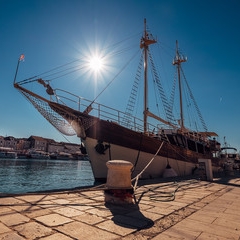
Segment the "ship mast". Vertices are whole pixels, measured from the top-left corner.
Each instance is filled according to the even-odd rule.
[[[183,112],[182,95],[182,91],[181,74],[180,75],[181,67],[181,63],[187,61],[186,57],[182,56],[179,52],[178,45],[178,41],[176,41],[176,55],[173,61],[173,65],[177,65],[178,81],[179,89],[180,105],[180,129],[183,130],[185,129],[184,124],[184,116]]]
[[[148,132],[147,131],[147,126],[148,108],[148,70],[148,46],[157,42],[151,35],[150,37],[148,31],[147,33],[146,24],[146,19],[144,19],[144,35],[141,40],[140,46],[141,50],[143,47],[144,55],[144,133]]]

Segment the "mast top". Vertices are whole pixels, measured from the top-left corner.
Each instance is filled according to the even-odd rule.
[[[153,34],[148,33],[146,27],[146,19],[144,19],[144,35],[141,39],[140,46],[141,49],[145,47],[148,47],[149,45],[154,44],[157,42],[152,35]]]
[[[178,42],[176,39],[176,55],[174,59],[173,60],[173,65],[179,65],[183,62],[186,62],[187,61],[187,57],[183,56],[185,55],[180,54],[178,46]]]

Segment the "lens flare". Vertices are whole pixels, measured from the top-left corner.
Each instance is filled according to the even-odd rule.
[[[104,66],[104,62],[103,58],[102,58],[98,56],[94,56],[90,58],[89,61],[89,68],[95,72],[99,72],[103,70]]]

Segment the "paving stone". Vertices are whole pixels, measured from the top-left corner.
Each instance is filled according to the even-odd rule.
[[[140,218],[142,218],[142,216],[151,220],[154,221],[161,219],[164,215],[156,213],[145,211],[141,210],[140,212],[141,212]],[[129,213],[125,215],[132,217],[137,218],[138,218],[139,213],[133,212],[134,213]]]
[[[197,239],[198,240],[229,240],[230,238],[223,237],[214,235],[215,234],[205,233],[206,232],[202,233],[201,234]],[[231,239],[233,239],[232,237]],[[238,240],[237,238],[236,240]]]
[[[197,238],[201,233],[201,231],[197,231],[192,229],[182,228],[182,227],[180,228],[176,226],[172,226],[174,227],[170,228],[163,232],[164,236],[174,237],[172,238],[177,239],[189,239],[187,240],[193,239],[197,239]],[[162,237],[162,234],[160,234],[159,237],[161,236]],[[153,238],[154,240],[158,238]],[[165,240],[165,238],[162,238],[163,239]]]
[[[42,237],[41,240],[71,240],[74,238],[71,238],[63,234],[59,233],[55,233],[55,234],[45,237]]]
[[[53,193],[50,195],[56,199],[69,199],[78,197],[78,193],[72,192],[73,193],[69,192],[62,193],[64,192],[60,193],[55,194]]]
[[[38,202],[38,206],[42,207],[40,208],[51,209],[55,209],[60,207],[59,204],[53,202],[48,200],[44,201],[43,201],[39,203]]]
[[[181,202],[177,202],[179,201],[175,200],[168,203],[172,206],[168,207],[174,209],[175,208],[176,209],[184,207],[186,207],[188,204]]]
[[[51,200],[52,202],[62,205],[66,205],[70,203],[70,200],[66,199],[64,199],[60,198],[62,199],[57,199]]]
[[[12,226],[17,225],[19,224],[28,222],[30,219],[27,217],[21,214],[17,213],[11,213],[0,217],[0,222],[1,222],[8,226]]]
[[[156,240],[181,240],[186,239],[180,236],[176,236],[176,237],[169,235],[166,233],[161,233],[161,234],[151,239]]]
[[[107,221],[105,221],[99,224],[97,224],[97,228],[98,227],[105,230],[109,232],[115,233],[121,236],[125,236],[137,230],[137,226],[133,227],[133,225],[129,225],[126,223],[117,224],[115,221],[109,220]],[[131,220],[133,220],[132,218]]]
[[[4,225],[4,224],[0,222],[0,234],[8,232],[12,231],[11,230],[11,229]]]
[[[0,239],[3,240],[24,240],[26,239],[22,237],[17,234],[18,233],[12,232],[7,232],[9,233],[1,234],[0,235]]]
[[[85,211],[88,213],[99,216],[100,217],[106,217],[110,216],[111,218],[112,214],[111,211],[107,209],[92,208],[88,210]]]
[[[83,212],[85,212],[85,211],[90,209],[94,209],[94,207],[92,206],[81,205],[75,204],[71,204],[71,207]]]
[[[177,227],[184,229],[185,228],[191,230],[193,230],[211,234],[216,236],[223,237],[231,239],[237,239],[239,238],[239,234],[232,231],[232,229],[230,229],[224,226],[220,226],[222,227],[213,224],[209,224],[197,221],[190,219],[185,219],[185,220],[177,224]]]
[[[6,214],[14,213],[14,209],[8,208],[10,207],[5,207],[1,206],[0,209],[0,217]]]
[[[237,223],[240,223],[240,214],[236,214],[238,213],[240,209],[235,209],[235,212],[230,214],[225,211],[224,213],[220,214],[219,218],[220,217],[223,219],[230,219],[228,220],[233,221]],[[240,227],[240,224],[239,225]]]
[[[98,202],[97,202],[91,199],[87,198],[83,198],[79,199],[78,197],[77,201],[75,200],[76,203],[80,205],[84,205],[87,206],[85,205],[92,206],[100,203]]]
[[[232,208],[230,209],[228,208],[223,212],[229,214],[236,215],[240,216],[240,207],[238,208],[234,208],[233,210]]]
[[[24,224],[14,227],[14,229],[17,231],[23,236],[27,239],[31,240],[45,236],[51,234],[52,230],[53,229],[44,226],[35,222],[32,222]]]
[[[209,204],[204,207],[204,210],[209,212],[220,213],[224,213],[222,212],[226,211],[226,207],[222,206],[215,206],[214,203],[213,204]]]
[[[48,195],[32,194],[34,195],[30,194],[32,195],[18,196],[17,199],[24,200],[26,202],[33,204],[40,203],[40,202],[52,199],[53,198]]]
[[[58,214],[48,214],[50,215],[46,215],[35,218],[35,220],[40,222],[50,227],[61,225],[66,224],[64,223],[68,223],[72,221],[74,221],[69,218],[65,217]]]
[[[173,211],[174,213],[174,209],[166,208],[155,207],[153,208],[152,208],[146,211],[147,212],[156,213],[156,212],[161,215],[168,215],[172,213]]]
[[[7,206],[7,207],[15,205],[24,204],[25,204],[25,202],[19,199],[12,197],[8,197],[4,198],[1,198],[0,201],[1,199],[0,203],[2,207]]]
[[[222,226],[226,227],[233,230],[231,231],[234,232],[238,234],[240,238],[240,226],[239,222],[234,221],[230,218],[232,217],[226,218],[220,217],[222,218],[217,218],[213,223],[212,225]]]
[[[94,215],[86,213],[84,213],[84,214],[73,218],[74,220],[86,223],[91,225],[95,225],[96,224],[104,221],[105,219],[101,217]]]
[[[26,204],[21,204],[10,206],[10,208],[18,212],[22,212],[36,209],[41,209],[41,208],[35,205],[32,205],[28,203],[24,203]]]
[[[116,240],[148,240],[151,239],[147,236],[145,236],[140,234],[136,236],[133,234],[132,234],[125,236],[120,236],[122,237]],[[160,239],[163,240],[163,239],[166,240],[164,238]]]
[[[76,209],[68,207],[63,207],[53,210],[55,212],[67,217],[73,217],[78,216],[84,214],[84,212],[82,211],[80,211]]]
[[[24,215],[30,218],[35,218],[40,216],[47,215],[51,213],[52,213],[52,211],[48,209],[45,209],[40,208],[36,209],[32,209],[27,211],[21,214],[25,214]]]
[[[97,239],[111,240],[119,238],[119,235],[114,234],[108,231],[105,231],[95,227],[79,222],[72,222],[56,228],[58,231],[63,233],[66,235],[76,239],[96,240]]]
[[[155,207],[157,207],[163,209],[167,209],[171,207],[172,205],[173,207],[173,201],[170,201],[166,203],[166,202],[159,200],[161,201],[151,201],[151,204]]]

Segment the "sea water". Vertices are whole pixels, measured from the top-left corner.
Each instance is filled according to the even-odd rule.
[[[60,160],[16,159],[0,159],[0,194],[25,193],[42,191],[61,190],[71,189],[81,187],[88,186],[92,186],[94,183],[94,178],[89,161],[71,160]]]

